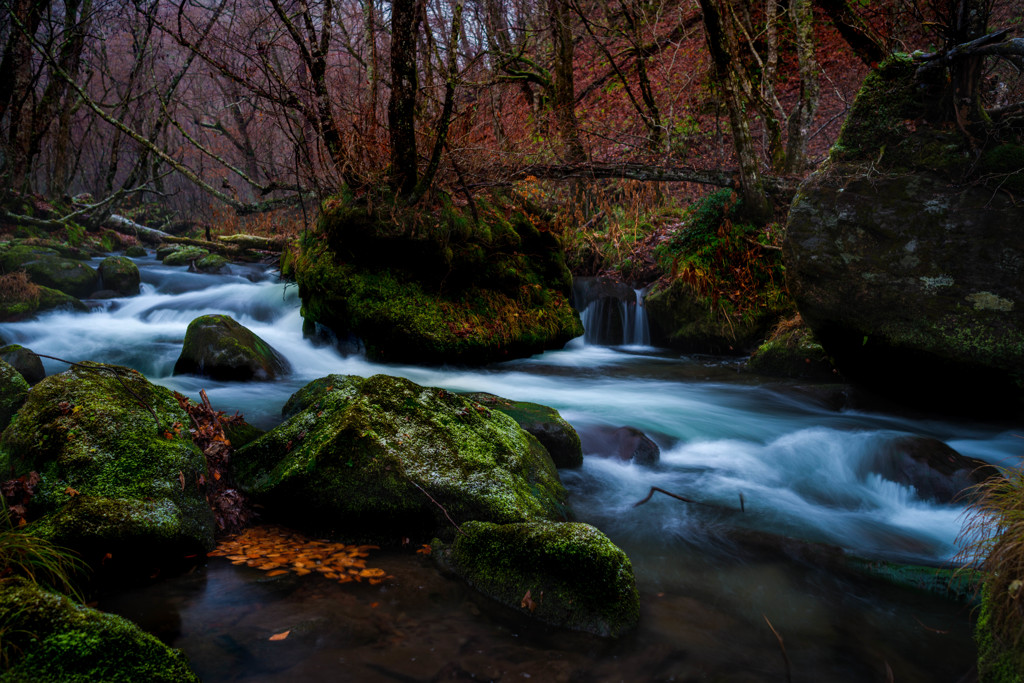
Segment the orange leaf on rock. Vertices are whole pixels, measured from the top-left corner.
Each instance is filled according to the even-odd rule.
[[[290,633],[290,630],[272,635],[269,639],[271,641],[281,641],[287,638]]]

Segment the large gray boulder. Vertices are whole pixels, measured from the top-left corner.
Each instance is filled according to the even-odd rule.
[[[1006,143],[977,158],[955,127],[928,126],[917,119],[924,113],[914,81],[914,64],[894,59],[867,79],[828,164],[803,182],[790,210],[784,249],[788,285],[802,316],[845,377],[892,395],[942,405],[999,404],[1021,393],[1024,363],[1024,226],[1024,205],[1008,192],[996,171],[1015,153],[1024,167],[1024,147]]]

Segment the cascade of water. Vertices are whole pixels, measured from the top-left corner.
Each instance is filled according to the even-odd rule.
[[[583,342],[587,345],[620,346],[650,346],[650,332],[643,300],[645,290],[629,288],[626,284],[611,282],[596,278],[578,278],[574,284],[574,301],[580,313],[585,332]]]
[[[633,301],[622,301],[622,317],[624,321],[624,332],[621,344],[635,346],[650,346],[650,334],[646,308],[643,303],[644,289],[635,289],[634,293],[635,297]]]

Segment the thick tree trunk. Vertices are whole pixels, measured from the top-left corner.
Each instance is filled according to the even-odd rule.
[[[388,106],[388,115],[391,167],[390,172],[392,186],[400,195],[409,196],[414,192],[417,182],[417,159],[415,129],[415,106],[418,87],[417,78],[417,4],[415,0],[393,0],[391,15],[392,38],[391,43],[391,90]]]
[[[563,161],[570,163],[582,162],[586,156],[580,137],[575,111],[574,62],[574,46],[571,28],[568,0],[549,0],[549,18],[552,41],[553,55],[551,104],[562,147],[561,154]]]

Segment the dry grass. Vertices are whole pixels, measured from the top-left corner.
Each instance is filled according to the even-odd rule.
[[[272,238],[280,236],[291,239],[299,236],[306,226],[306,221],[313,222],[318,214],[316,207],[312,207],[305,216],[300,210],[293,208],[246,216],[238,216],[231,208],[216,204],[210,210],[211,215],[209,221],[214,235],[246,234]]]
[[[0,275],[0,300],[13,303],[18,303],[38,300],[41,288],[30,280],[28,275],[23,269],[6,274]]]
[[[994,636],[1011,649],[1019,652],[1024,650],[1024,468],[1016,467],[1002,471],[1004,476],[993,477],[970,489],[971,499],[966,523],[959,539],[962,548],[957,558],[967,566],[981,569],[984,574],[984,584],[990,609],[989,626]]]

